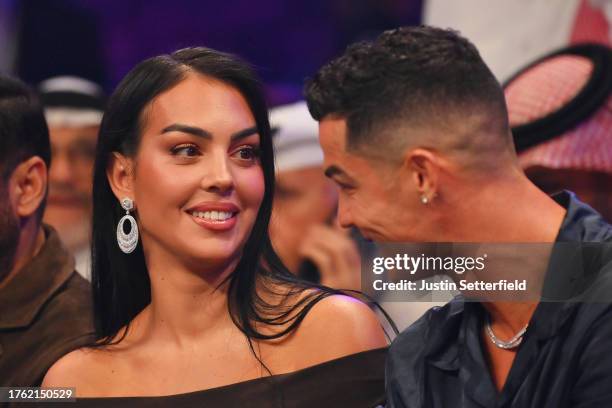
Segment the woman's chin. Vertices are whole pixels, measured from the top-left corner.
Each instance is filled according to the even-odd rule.
[[[219,269],[226,268],[227,266],[237,262],[240,254],[237,248],[219,248],[217,249],[209,247],[205,249],[193,250],[183,255],[183,261],[188,260],[188,263],[195,268],[200,269],[204,268],[207,269]]]

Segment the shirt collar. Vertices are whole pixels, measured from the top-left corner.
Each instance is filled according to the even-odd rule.
[[[566,209],[566,213],[555,242],[602,242],[612,240],[612,227],[603,219],[601,215],[588,205],[582,202],[571,191],[563,191],[552,196],[555,201]]]
[[[612,227],[594,210],[586,204],[579,201],[573,193],[565,191],[552,197],[556,202],[566,208],[566,214],[559,230],[550,260],[542,295],[542,299],[552,301],[578,301],[594,283],[599,276],[604,264],[608,262],[610,257],[609,253],[612,242]]]
[[[54,294],[70,277],[74,271],[74,260],[63,245],[54,229],[44,224],[45,242],[37,255],[17,273],[5,287],[0,290],[0,329],[17,329],[30,325],[41,309]]]
[[[448,305],[449,308],[447,314],[440,316],[441,324],[432,321],[430,327],[435,328],[436,333],[428,333],[428,338],[432,341],[427,347],[427,359],[429,363],[443,370],[457,370],[460,368],[459,353],[459,344],[464,344],[465,333],[464,328],[465,310],[470,310],[474,305],[466,301],[462,295],[458,295]]]

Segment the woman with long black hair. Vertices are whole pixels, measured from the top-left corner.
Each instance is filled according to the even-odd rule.
[[[179,403],[189,406],[195,404],[303,407],[345,406],[368,407],[381,403],[384,393],[383,373],[386,339],[377,319],[366,304],[338,292],[301,282],[286,270],[273,251],[267,234],[274,186],[273,153],[266,106],[257,80],[247,64],[230,55],[204,48],[191,48],[143,61],[126,76],[111,97],[100,129],[94,179],[92,266],[97,343],[91,347],[77,350],[60,359],[47,373],[43,386],[75,386],[77,397],[90,405],[144,406]]]

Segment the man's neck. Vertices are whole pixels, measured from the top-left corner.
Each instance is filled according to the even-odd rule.
[[[481,192],[470,198],[462,219],[468,221],[462,225],[466,241],[485,243],[489,242],[507,244],[551,243],[551,247],[557,237],[567,211],[524,177],[520,176],[515,180],[502,181],[483,187]],[[533,300],[523,299],[519,302],[500,301],[482,302],[490,316],[493,327],[502,338],[510,338],[528,324],[538,304],[539,290]],[[543,276],[529,276],[529,283],[542,283],[549,261],[550,251],[540,252],[536,246],[533,254],[540,253],[547,258],[542,260],[532,259],[532,263],[535,267],[531,274],[538,273]],[[511,270],[513,259],[508,259],[509,267],[502,270]],[[519,266],[524,259],[516,258],[516,262]]]
[[[522,302],[501,301],[497,302],[483,302],[482,304],[489,315],[491,323],[494,329],[498,329],[493,331],[499,335],[499,337],[507,339],[511,338],[528,324],[537,306],[538,302]]]
[[[476,187],[477,191],[467,191],[462,194],[462,201],[460,213],[453,211],[453,219],[448,222],[455,224],[450,230],[457,232],[457,236],[449,236],[448,242],[488,242],[511,243],[551,243],[555,241],[564,218],[567,211],[523,176],[516,180],[503,180],[480,187]]]
[[[12,269],[5,278],[5,279],[0,282],[0,289],[6,287],[11,280],[15,278],[19,273],[39,252],[43,246],[46,240],[44,230],[40,224],[36,223],[37,225],[29,227],[26,223],[26,227],[21,232]],[[31,227],[32,231],[28,231]]]

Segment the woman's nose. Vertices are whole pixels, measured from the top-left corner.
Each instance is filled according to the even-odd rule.
[[[225,192],[233,188],[233,178],[229,166],[229,158],[225,152],[223,154],[217,153],[210,156],[210,159],[207,164],[208,170],[202,180],[202,186],[205,190],[213,192]]]

